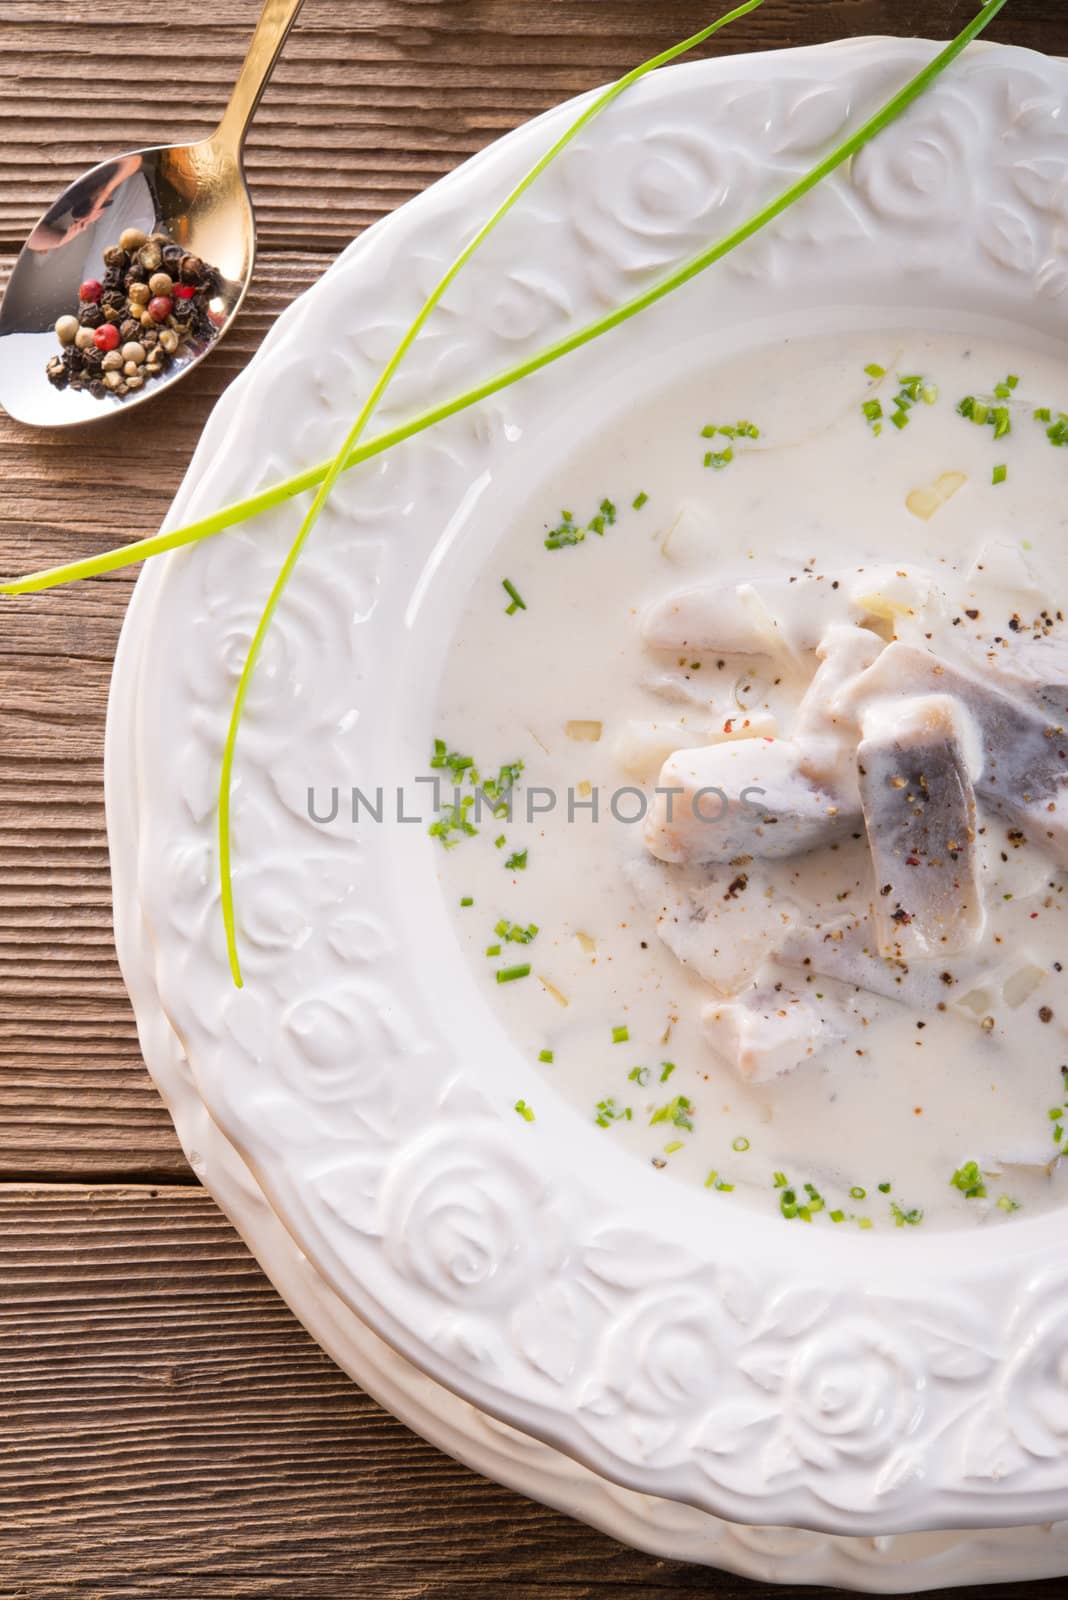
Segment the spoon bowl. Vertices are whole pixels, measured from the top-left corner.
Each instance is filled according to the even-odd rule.
[[[17,258],[0,310],[0,402],[11,417],[34,426],[67,427],[93,422],[150,402],[188,374],[230,328],[251,280],[255,256],[255,218],[242,164],[243,139],[267,80],[303,0],[266,0],[227,111],[214,135],[195,143],[150,148],[109,159],[75,179],[38,221]],[[184,343],[179,357],[160,375],[128,395],[96,397],[85,390],[57,389],[46,376],[46,362],[61,349],[53,327],[58,318],[77,309],[79,284],[104,277],[104,253],[129,228],[161,234],[215,268],[220,282],[207,308],[213,332]]]

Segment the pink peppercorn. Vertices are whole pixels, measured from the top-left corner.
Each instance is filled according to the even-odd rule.
[[[79,292],[79,298],[81,302],[92,303],[99,302],[103,292],[103,285],[98,280],[87,280],[80,285]]]
[[[194,285],[179,283],[174,285],[173,293],[176,298],[183,299],[192,299],[196,291]]]
[[[150,314],[156,322],[165,322],[172,313],[173,309],[173,299],[168,296],[154,296],[148,303],[148,309]]]
[[[118,327],[112,323],[104,323],[95,329],[93,337],[95,345],[99,350],[110,352],[118,347],[120,336]]]

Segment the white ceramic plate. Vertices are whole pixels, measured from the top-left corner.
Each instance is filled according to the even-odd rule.
[[[711,1237],[700,1200],[591,1137],[588,1126],[542,1091],[533,1127],[511,1112],[532,1073],[480,1004],[437,891],[425,828],[313,826],[305,808],[309,785],[399,784],[425,768],[437,674],[463,593],[512,508],[591,423],[605,427],[629,382],[654,383],[779,332],[916,323],[1013,332],[1023,346],[1058,338],[1068,284],[1061,118],[1068,68],[1022,51],[982,47],[850,167],[727,263],[561,368],[345,477],[320,526],[260,663],[242,734],[235,819],[245,990],[232,989],[221,942],[213,800],[235,672],[295,519],[296,505],[146,571],[136,606],[147,640],[137,680],[133,760],[141,814],[137,889],[153,958],[152,982],[208,1111],[329,1288],[414,1365],[478,1406],[621,1484],[732,1518],[854,1534],[1054,1520],[1068,1509],[1068,1279],[1056,1214],[982,1237],[804,1237],[738,1208]],[[924,42],[869,41],[673,68],[612,107],[462,277],[393,391],[394,419],[498,367],[657,275],[775,192],[933,53]],[[280,323],[211,419],[170,520],[206,511],[331,454],[376,369],[443,262],[574,111],[563,108],[509,138],[363,237]]]
[[[145,930],[137,897],[137,817],[133,797],[132,696],[146,642],[137,604],[123,637],[109,710],[107,760],[116,939],[123,972],[134,1004],[146,1062],[175,1122],[184,1149],[195,1171],[267,1269],[275,1286],[320,1345],[364,1390],[426,1439],[483,1474],[656,1556],[714,1566],[763,1582],[840,1586],[856,1592],[893,1594],[976,1584],[1040,1579],[1068,1574],[1068,1522],[1040,1527],[853,1537],[730,1523],[682,1503],[636,1493],[599,1477],[579,1462],[479,1411],[405,1361],[345,1306],[302,1253],[270,1206],[247,1166],[221,1133],[197,1095],[187,1060],[154,992]]]

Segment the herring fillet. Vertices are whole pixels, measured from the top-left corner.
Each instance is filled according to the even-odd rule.
[[[897,642],[889,644],[875,662],[844,691],[842,706],[858,710],[879,698],[899,698],[903,695],[947,695],[956,698],[970,715],[978,734],[982,761],[973,782],[977,794],[1012,825],[1026,830],[1031,841],[1063,867],[1068,867],[1068,728],[1042,711],[989,685],[966,669],[923,649]]]
[[[966,951],[980,941],[985,923],[976,835],[976,808],[960,711],[948,695],[934,694],[878,703],[864,714],[857,760],[859,788],[874,873],[872,912],[880,955],[899,960],[948,956]]]

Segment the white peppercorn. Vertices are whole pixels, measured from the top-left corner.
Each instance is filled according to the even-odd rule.
[[[159,346],[170,355],[178,349],[179,339],[177,332],[173,328],[165,327],[160,330],[158,337]]]
[[[77,317],[72,315],[63,315],[55,322],[55,332],[62,345],[69,345],[75,341],[80,325]]]
[[[124,362],[140,365],[145,361],[146,353],[143,345],[135,340],[123,345],[121,351]]]
[[[112,371],[121,370],[124,364],[122,355],[117,349],[106,353],[103,358],[102,364],[102,368],[105,372]]]
[[[137,250],[145,243],[146,235],[142,230],[130,227],[124,230],[121,234],[119,240],[119,245],[122,250],[131,253]]]
[[[132,306],[141,306],[146,305],[151,297],[151,292],[148,284],[135,282],[130,285],[128,291],[128,298]]]
[[[111,390],[117,390],[122,382],[122,377],[120,373],[114,370],[107,370],[103,376],[103,383]]]
[[[74,339],[74,345],[82,351],[95,346],[94,330],[80,325]]]
[[[138,389],[143,386],[144,380],[143,376],[139,372],[126,378],[125,381],[126,388],[131,391]]]
[[[158,271],[151,276],[147,286],[152,296],[170,296],[173,292],[173,281],[170,275],[164,271]]]

